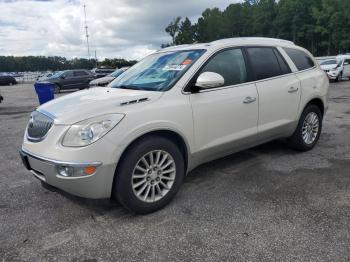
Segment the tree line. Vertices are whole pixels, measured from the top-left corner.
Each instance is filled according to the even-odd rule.
[[[130,66],[138,62],[133,60],[129,61],[124,59],[117,58],[111,59],[107,59],[107,58],[102,61],[98,62],[94,59],[76,58],[72,59],[68,59],[64,57],[56,56],[51,57],[39,56],[24,56],[20,57],[12,56],[0,56],[0,72],[14,72],[37,71],[58,71],[70,69],[91,69],[97,66],[103,66],[111,68],[118,68],[126,66]]]
[[[186,44],[197,42],[208,42],[219,39],[233,37],[242,37],[255,36],[279,38],[293,41],[296,44],[302,46],[311,52],[316,56],[333,55],[350,52],[350,0],[246,0],[240,3],[231,4],[223,11],[217,8],[207,9],[203,12],[200,18],[194,23],[186,16],[183,20],[180,16],[173,19],[164,30],[172,37],[172,42],[167,44],[163,44],[162,47],[171,45]]]

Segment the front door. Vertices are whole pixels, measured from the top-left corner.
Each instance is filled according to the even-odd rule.
[[[241,149],[253,144],[256,140],[257,132],[258,110],[258,96],[255,83],[248,83],[246,65],[242,50],[238,48],[226,50],[216,53],[197,75],[204,72],[214,72],[220,74],[225,80],[224,86],[216,88],[201,90],[197,93],[192,93],[190,97],[193,113],[196,153],[203,159],[210,160]]]
[[[348,78],[350,78],[350,59],[345,59],[344,62],[344,64],[343,77]]]

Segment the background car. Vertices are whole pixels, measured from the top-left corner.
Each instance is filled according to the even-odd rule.
[[[89,87],[89,82],[94,79],[94,77],[92,73],[88,70],[80,69],[76,69],[78,70],[67,70],[59,72],[50,77],[43,80],[37,81],[40,82],[49,82],[54,84],[55,86],[55,93],[59,93],[61,90],[74,89],[84,89]]]
[[[58,71],[56,72],[48,72],[44,74],[39,75],[37,79],[38,80],[43,80],[51,77],[55,74],[60,72],[62,71]]]
[[[108,68],[103,67],[99,68],[95,68],[92,70],[91,71],[93,74],[95,78],[100,78],[108,75],[112,73],[117,69],[113,68]]]
[[[322,70],[324,70],[327,74],[330,80],[335,80],[336,82],[340,81],[343,77],[350,79],[350,56],[342,55],[341,56],[337,56],[335,59],[331,59],[324,61],[320,64]]]
[[[0,75],[0,85],[12,85],[17,84],[17,83],[16,79],[12,76],[8,75]]]
[[[130,67],[123,67],[106,76],[101,78],[96,79],[90,82],[89,85],[91,87],[102,86],[102,87],[106,86],[116,78],[127,70]]]

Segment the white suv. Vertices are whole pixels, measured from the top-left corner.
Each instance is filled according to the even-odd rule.
[[[41,181],[75,195],[90,198],[116,198],[128,209],[137,213],[148,213],[163,207],[173,198],[182,183],[186,173],[201,164],[265,142],[280,138],[288,138],[288,143],[297,150],[304,151],[312,149],[318,141],[321,132],[323,116],[327,108],[328,79],[309,52],[288,41],[262,38],[235,38],[221,40],[209,43],[177,46],[164,49],[148,56],[117,78],[106,88],[95,88],[70,94],[38,107],[32,114],[25,133],[21,154],[25,166]]]
[[[330,80],[334,80],[337,82],[343,79],[344,78],[346,78],[350,80],[350,55],[340,55],[333,59],[329,59],[322,62],[320,64],[321,69],[325,71],[327,74]]]

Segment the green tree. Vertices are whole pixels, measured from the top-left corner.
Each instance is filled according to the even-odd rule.
[[[195,32],[196,34],[196,28],[192,24],[188,17],[186,17],[180,24],[178,33],[175,39],[175,43],[178,44],[189,44],[194,42],[196,38]]]
[[[172,44],[174,45],[176,42],[176,37],[179,31],[181,18],[180,16],[178,17],[177,17],[171,22],[170,23],[165,29],[165,30],[172,38]]]

